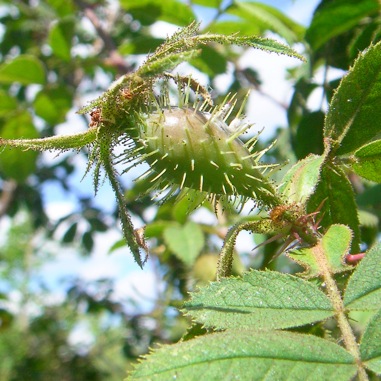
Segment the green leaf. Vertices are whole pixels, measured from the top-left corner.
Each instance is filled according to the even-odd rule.
[[[325,114],[319,110],[315,112],[308,113],[303,116],[298,125],[294,142],[293,140],[293,145],[296,156],[300,159],[305,158],[309,153],[317,154],[321,155],[324,151],[323,140],[323,130]]]
[[[195,4],[207,7],[218,8],[219,8],[223,0],[192,0],[192,4]]]
[[[81,244],[83,245],[87,252],[91,252],[93,248],[94,244],[94,241],[91,232],[88,231],[84,233],[81,240]]]
[[[6,91],[0,90],[0,117],[5,116],[10,112],[14,111],[17,107],[17,102],[15,98],[10,96]]]
[[[361,341],[360,348],[361,359],[364,363],[366,367],[374,372],[379,375],[381,375],[381,308],[373,317],[370,321],[364,333]]]
[[[378,310],[381,306],[381,268],[380,264],[381,260],[381,245],[379,244],[366,252],[365,256],[357,266],[356,271],[354,272],[349,280],[344,296],[344,304],[348,310]]]
[[[322,202],[323,202],[318,218],[321,218],[320,226],[327,228],[334,224],[343,224],[349,226],[353,233],[352,252],[359,252],[360,237],[359,220],[358,218],[357,207],[354,196],[353,188],[346,175],[341,168],[331,163],[325,163],[322,168],[320,179],[315,191],[308,201],[307,212],[311,213],[315,212]]]
[[[248,20],[242,20],[238,21],[230,20],[220,20],[212,22],[207,28],[206,31],[213,33],[220,34],[232,34],[236,33],[241,36],[256,35],[261,35],[262,31],[261,27],[255,23],[253,23]]]
[[[37,94],[33,104],[35,109],[36,114],[45,120],[52,125],[58,124],[65,121],[66,115],[72,105],[72,93],[64,86],[50,86],[43,89]]]
[[[146,54],[151,52],[157,48],[161,44],[165,41],[160,38],[156,38],[151,36],[141,35],[142,36],[137,36],[133,38],[129,41],[120,45],[117,50],[123,55],[136,54]]]
[[[289,18],[282,12],[271,6],[257,2],[253,2],[235,1],[233,6],[228,8],[228,12],[247,20],[253,24],[261,25],[262,30],[270,30],[278,34],[286,40],[290,45],[300,40],[304,32],[304,28]]]
[[[333,310],[330,302],[326,295],[313,284],[291,275],[272,272],[252,271],[244,274],[243,278],[225,278],[218,282],[214,282],[196,292],[191,294],[191,299],[184,304],[186,315],[208,327],[213,327],[217,329],[240,327],[255,329],[274,329],[295,327],[323,320],[333,315]]]
[[[202,231],[199,225],[193,222],[189,222],[182,226],[171,226],[164,230],[164,238],[171,251],[180,259],[187,265],[192,265],[197,257],[200,253],[204,245],[204,236]]]
[[[70,61],[71,57],[71,53],[72,41],[74,35],[75,19],[70,16],[60,20],[53,25],[49,33],[48,42],[52,49],[54,54],[55,55],[65,61]]]
[[[196,17],[189,6],[177,0],[168,0],[164,1],[160,0],[121,0],[120,4],[124,10],[131,14],[134,18],[138,19],[143,25],[149,25],[159,20],[165,21],[177,25],[184,26],[190,23],[191,21],[196,19]]]
[[[295,164],[285,175],[279,188],[279,191],[283,194],[285,198],[291,202],[296,202],[305,203],[314,191],[318,183],[320,176],[321,168],[324,161],[324,156],[310,155],[309,156]]]
[[[63,237],[62,240],[65,243],[69,243],[73,242],[74,239],[76,234],[78,225],[77,222],[75,222],[68,228]]]
[[[315,12],[311,23],[308,29],[307,29],[305,38],[311,46],[313,50],[316,50],[333,37],[348,31],[359,24],[360,20],[369,15],[379,12],[379,4],[377,0],[336,0],[334,1],[326,1],[321,3]]]
[[[249,330],[229,330],[225,332],[209,334],[194,339],[169,346],[164,346],[147,356],[147,360],[138,365],[127,380],[132,381],[142,380],[146,381],[193,380],[223,381],[228,380],[252,381],[269,379],[278,381],[285,380],[300,380],[319,381],[323,380],[348,381],[356,374],[357,368],[351,355],[338,345],[330,341],[313,336],[281,331],[264,332]]]
[[[351,164],[353,170],[359,175],[369,180],[377,182],[381,182],[381,140],[377,140],[362,147],[355,152],[354,156],[355,162]]]
[[[45,71],[43,66],[41,62],[36,57],[29,55],[20,55],[12,60],[4,63],[0,65],[0,83],[11,84],[15,82],[21,83],[22,85],[35,84],[45,84]]]
[[[343,154],[351,152],[361,147],[365,144],[369,142],[380,134],[381,109],[379,105],[381,90],[381,42],[372,46],[364,53],[360,54],[351,70],[342,80],[331,102],[329,110],[327,114],[324,133],[330,145],[330,149],[337,154]]]
[[[330,273],[337,273],[350,270],[353,268],[345,264],[345,256],[349,253],[352,237],[352,232],[346,225],[332,225],[319,241],[317,245],[311,248],[304,248],[292,251],[288,256],[307,269],[302,275],[306,277],[316,277],[322,275],[321,271],[321,267],[318,262],[315,253],[316,250],[320,250],[327,259]]]
[[[8,147],[1,150],[0,157],[0,168],[2,173],[6,176],[14,179],[19,182],[24,182],[28,176],[34,172],[36,167],[36,161],[38,154],[38,152],[28,151],[18,148],[10,148]],[[1,138],[35,138],[39,136],[32,121],[31,115],[27,112],[22,112],[22,113],[14,115],[5,123],[0,132]]]
[[[227,62],[226,58],[215,49],[211,47],[205,46],[202,50],[199,56],[191,61],[191,64],[204,73],[210,76],[216,76],[214,75],[225,73],[227,69]]]

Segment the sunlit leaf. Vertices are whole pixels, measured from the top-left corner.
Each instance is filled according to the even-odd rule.
[[[326,258],[329,270],[332,274],[350,270],[353,268],[345,264],[345,256],[349,253],[352,237],[352,232],[346,225],[332,225],[320,240],[316,246],[309,248],[304,248],[290,252],[288,256],[307,269],[302,275],[306,277],[312,277],[323,276],[319,260],[320,254]]]
[[[355,152],[354,156],[355,162],[351,165],[354,171],[359,175],[369,180],[377,182],[381,182],[381,140],[377,140],[362,147]]]
[[[164,234],[164,238],[169,247],[179,259],[181,259],[185,264],[192,265],[199,254],[204,245],[204,236],[202,231],[199,225],[193,222],[189,222],[182,226],[170,226],[165,229],[163,233]]]
[[[329,110],[327,114],[324,133],[330,146],[331,153],[343,154],[351,152],[361,147],[377,137],[380,132],[379,120],[381,120],[381,109],[379,105],[381,90],[381,42],[372,46],[365,52],[360,54],[354,65],[349,72],[342,80],[331,102]]]
[[[285,175],[279,189],[282,194],[290,201],[304,203],[311,195],[314,191],[318,183],[320,176],[321,168],[324,161],[324,156],[310,155],[309,156],[295,164]]]
[[[362,338],[360,347],[361,359],[363,361],[367,368],[379,375],[381,375],[381,310],[379,310],[373,317],[369,323],[364,333]]]
[[[71,53],[72,41],[74,33],[75,21],[72,17],[67,17],[60,20],[53,25],[50,31],[48,40],[54,54],[58,57],[65,61],[69,61],[71,58]]]
[[[271,272],[252,271],[244,274],[243,278],[227,278],[209,285],[192,294],[191,299],[184,304],[186,314],[196,321],[208,327],[213,327],[219,329],[233,328],[237,326],[254,329],[271,329],[295,327],[323,320],[333,315],[332,305],[326,295],[318,289],[316,285],[290,275]]]
[[[3,149],[1,153],[0,166],[1,172],[6,176],[21,182],[25,181],[27,177],[35,171],[38,153],[33,151],[26,151],[19,148],[10,148],[8,147]],[[13,116],[3,125],[0,131],[0,136],[3,138],[34,138],[39,137],[30,115],[28,112],[23,112]]]
[[[24,85],[33,84],[41,84],[45,83],[45,71],[43,66],[41,62],[36,57],[29,55],[20,55],[15,58],[0,65],[0,83],[10,84],[16,82],[20,83]]]
[[[365,256],[357,266],[356,271],[354,272],[349,280],[344,296],[344,302],[347,309],[352,310],[378,310],[381,306],[381,268],[380,264],[381,258],[381,245],[379,244],[366,252]]]
[[[228,330],[228,331],[206,335],[173,345],[162,347],[147,356],[146,360],[138,365],[126,381],[142,380],[146,381],[189,380],[203,380],[220,381],[236,379],[243,381],[257,381],[266,379],[271,375],[272,380],[302,380],[317,381],[326,380],[347,381],[356,375],[357,368],[351,355],[338,345],[333,342],[310,335],[303,335],[291,332],[284,332],[278,331],[264,332],[249,330]]]

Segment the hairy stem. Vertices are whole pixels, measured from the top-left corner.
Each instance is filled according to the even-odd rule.
[[[312,248],[313,253],[321,271],[326,287],[326,292],[332,303],[335,313],[335,317],[342,335],[345,348],[351,353],[355,360],[358,368],[358,372],[359,380],[363,381],[368,380],[368,377],[361,361],[359,347],[345,312],[345,307],[339,290],[330,270],[329,264],[322,246],[319,244]]]
[[[94,142],[97,136],[97,129],[93,128],[92,128],[80,133],[69,135],[65,135],[48,137],[44,138],[28,139],[6,139],[0,138],[0,146],[9,146],[40,151],[49,150],[55,150],[80,149]]]
[[[121,220],[123,235],[138,265],[142,268],[146,260],[143,261],[140,255],[140,246],[146,248],[145,244],[139,244],[138,240],[141,241],[142,237],[137,232],[136,234],[129,214],[125,206],[125,200],[119,183],[116,177],[116,174],[112,163],[110,149],[110,145],[107,141],[107,136],[104,137],[106,141],[102,142],[102,147],[100,147],[100,157],[102,164],[109,179],[112,188],[115,194],[117,200],[119,211],[119,216]]]

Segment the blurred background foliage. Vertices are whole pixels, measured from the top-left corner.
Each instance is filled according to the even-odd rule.
[[[61,299],[38,275],[38,268],[69,247],[79,256],[93,256],[96,236],[118,226],[116,208],[111,195],[96,202],[90,191],[84,191],[79,182],[78,167],[82,169],[86,151],[77,155],[63,154],[58,157],[6,149],[0,155],[0,380],[121,380],[134,361],[153,345],[178,341],[192,324],[176,310],[196,286],[214,279],[221,242],[229,226],[240,220],[259,218],[256,213],[241,213],[232,207],[216,211],[215,223],[196,223],[188,212],[190,207],[188,199],[176,204],[170,202],[156,207],[150,197],[137,198],[146,184],[123,179],[126,184],[126,205],[140,225],[145,225],[151,248],[150,268],[160,280],[157,293],[144,311],[129,300],[117,300],[114,296],[115,279],[106,278],[90,281],[73,277],[60,283]],[[74,132],[87,128],[88,120],[84,117],[73,117],[74,111],[106,89],[117,76],[133,71],[139,63],[163,41],[163,33],[157,34],[158,27],[173,31],[195,20],[202,21],[201,32],[238,33],[245,35],[269,35],[298,49],[308,60],[307,64],[297,64],[287,72],[294,89],[290,103],[282,106],[287,112],[288,124],[276,130],[277,144],[267,157],[268,161],[293,163],[311,153],[322,153],[322,130],[327,104],[339,82],[328,78],[329,68],[341,69],[343,75],[360,51],[381,39],[380,2],[376,0],[324,0],[319,3],[308,26],[300,25],[276,7],[274,2],[203,0],[103,0],[0,0],[0,135],[5,138],[48,136],[64,132],[61,128],[72,128]],[[193,68],[204,74],[216,103],[229,92],[237,92],[240,100],[248,90],[261,93],[261,73],[250,67],[240,67],[239,60],[244,53],[243,48],[208,45],[192,63]],[[365,249],[376,240],[380,230],[381,196],[379,186],[360,181],[353,174],[349,175],[357,195],[362,227],[362,244]],[[237,275],[247,268],[270,268],[290,272],[298,270],[283,256],[270,261],[282,242],[273,242],[257,250],[255,257],[250,250],[237,252],[234,268]],[[75,208],[58,219],[49,215],[45,197],[52,185],[75,203]],[[322,92],[320,105],[312,110],[307,101],[317,88]],[[219,92],[218,77],[228,71],[231,78],[223,90]],[[122,241],[110,242],[110,253],[124,246]],[[268,237],[247,237],[253,247]],[[207,216],[214,214],[213,208],[206,204],[202,209]],[[186,335],[202,334],[202,328],[195,326]],[[85,344],[76,338],[85,332],[88,336]],[[323,73],[323,81],[316,81],[317,72]]]

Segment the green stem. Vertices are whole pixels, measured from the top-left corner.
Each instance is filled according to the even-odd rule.
[[[368,380],[368,377],[362,363],[358,344],[345,312],[345,307],[339,290],[335,281],[332,276],[327,258],[324,251],[320,245],[317,245],[312,248],[313,253],[322,273],[327,294],[331,301],[335,312],[335,316],[340,330],[341,332],[345,348],[351,353],[355,360],[358,368],[358,372],[359,380],[364,381]]]
[[[271,226],[270,220],[264,219],[265,220],[251,221],[247,221],[242,223],[238,223],[229,229],[228,233],[226,235],[223,246],[220,253],[217,268],[217,280],[220,280],[225,277],[229,277],[231,275],[233,262],[234,250],[235,245],[238,234],[243,230],[251,231],[255,233],[267,233],[271,230]]]
[[[139,245],[137,238],[141,239],[135,232],[130,216],[125,206],[125,200],[119,183],[116,177],[115,171],[113,167],[110,155],[110,143],[106,140],[111,138],[106,135],[102,137],[102,145],[99,150],[100,152],[100,158],[103,166],[111,184],[113,190],[117,199],[119,211],[119,216],[121,220],[123,234],[137,264],[142,268],[145,262],[141,260],[140,250],[140,246],[146,249],[147,247],[145,244]]]
[[[36,150],[40,151],[47,150],[56,150],[79,149],[94,142],[97,136],[97,129],[93,128],[92,128],[80,133],[69,135],[55,136],[43,138],[29,139],[6,139],[0,138],[0,145],[16,147],[20,148]]]

